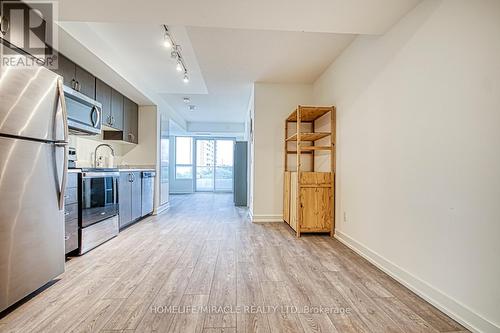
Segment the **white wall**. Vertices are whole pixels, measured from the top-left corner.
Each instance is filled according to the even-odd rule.
[[[251,187],[253,191],[250,208],[253,222],[282,222],[283,186],[283,178],[284,156],[283,152],[284,136],[284,120],[299,104],[306,105],[312,103],[312,85],[304,84],[278,84],[256,83],[254,87],[254,109],[253,113],[254,137],[254,145],[250,148],[253,153],[253,161],[251,181]]]
[[[500,46],[500,1],[492,0],[429,0],[423,2],[382,37],[358,37],[314,85],[315,103],[320,104],[333,104],[337,106],[337,237],[380,266],[436,305],[476,330],[487,332],[500,332]],[[261,184],[267,188],[281,186],[267,179]],[[280,203],[269,201],[278,208]],[[342,221],[344,212],[348,221]],[[264,154],[272,152],[264,148]]]

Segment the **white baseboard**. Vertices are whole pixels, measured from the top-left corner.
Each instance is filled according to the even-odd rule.
[[[249,211],[249,217],[251,222],[256,223],[270,223],[283,222],[283,216],[281,215],[262,215],[258,214],[256,216],[250,209]]]
[[[164,204],[156,209],[154,213],[153,211],[153,215],[157,215],[164,212],[168,211],[170,207],[170,202],[168,202]]]
[[[484,318],[463,304],[424,281],[418,278],[360,243],[349,236],[337,230],[335,234],[335,238],[380,269],[440,310],[473,332],[496,332],[500,332],[500,327],[492,322]]]

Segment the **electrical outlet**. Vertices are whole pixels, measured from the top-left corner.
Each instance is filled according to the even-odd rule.
[[[347,222],[347,214],[345,211],[343,215],[344,222]]]

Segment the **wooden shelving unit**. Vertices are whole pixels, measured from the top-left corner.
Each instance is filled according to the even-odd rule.
[[[335,164],[335,144],[336,110],[334,106],[329,107],[319,106],[299,106],[285,119],[284,164],[285,168],[284,177],[284,199],[283,212],[284,220],[296,233],[298,238],[303,233],[329,233],[332,237],[334,232]],[[331,170],[325,171],[315,171],[315,153],[325,153],[329,154]],[[325,121],[329,114],[330,131],[315,131],[316,121]],[[296,167],[289,168],[289,155],[296,155]],[[310,158],[309,165],[309,170],[305,170],[303,157]],[[329,144],[324,143],[329,138]],[[295,147],[290,147],[293,143]]]

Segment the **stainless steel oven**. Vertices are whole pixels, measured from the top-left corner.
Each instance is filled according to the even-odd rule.
[[[117,215],[119,211],[118,198],[118,186],[119,172],[114,170],[106,171],[101,171],[83,170],[81,174],[81,189],[80,227],[84,228]]]

